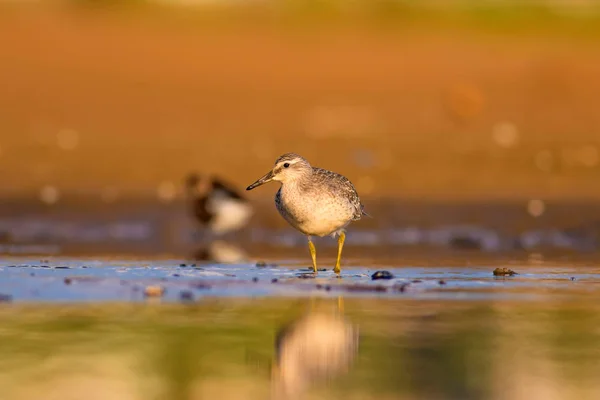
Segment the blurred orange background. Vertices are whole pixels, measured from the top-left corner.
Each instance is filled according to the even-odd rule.
[[[595,3],[563,7],[580,13],[546,13],[521,6],[476,13],[449,3],[437,10],[434,1],[375,13],[329,8],[296,12],[271,2],[174,8],[137,2],[119,7],[101,7],[102,1],[3,4],[0,19],[0,145],[1,194],[6,198],[54,200],[74,198],[112,202],[129,197],[172,200],[180,196],[182,178],[192,170],[219,174],[243,187],[268,170],[279,153],[295,151],[316,165],[350,176],[362,196],[425,199],[510,199],[531,197],[593,199],[600,198],[600,57]],[[273,192],[265,190],[252,195],[271,199]]]

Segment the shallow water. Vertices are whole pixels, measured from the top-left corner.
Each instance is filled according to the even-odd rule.
[[[17,302],[47,301],[58,302],[103,301],[145,301],[147,287],[158,287],[165,292],[160,298],[163,302],[186,301],[208,297],[270,297],[277,296],[296,297],[317,296],[322,297],[341,296],[395,298],[477,300],[503,298],[517,300],[591,296],[600,295],[600,267],[550,263],[539,265],[514,264],[509,267],[519,275],[507,277],[493,276],[494,267],[487,265],[420,267],[408,265],[398,266],[383,263],[370,267],[351,262],[339,277],[330,269],[322,270],[316,275],[298,260],[281,260],[263,265],[254,263],[224,264],[207,263],[195,264],[185,260],[86,260],[71,258],[55,258],[49,263],[22,258],[0,263],[0,292],[5,300]],[[390,272],[393,279],[371,279],[374,272],[383,270]]]
[[[600,317],[598,302],[559,301],[531,302],[426,300],[401,298],[391,299],[302,299],[280,298],[276,302],[271,299],[212,299],[186,305],[26,305],[0,307],[0,384],[3,389],[3,399],[203,399],[267,399],[285,389],[290,398],[335,399],[412,399],[416,398],[463,399],[597,399],[600,394],[600,352],[598,348]],[[336,327],[358,333],[357,337],[344,335]]]
[[[597,399],[600,395],[600,349],[600,268],[592,260],[564,261],[535,257],[502,264],[497,258],[473,257],[431,260],[423,254],[413,259],[348,259],[340,279],[328,268],[314,276],[307,269],[306,258],[268,260],[265,266],[249,263],[220,264],[174,259],[75,258],[59,257],[43,260],[32,257],[5,258],[0,264],[0,377],[3,399],[120,399],[271,399],[298,398],[321,399]],[[511,277],[495,277],[492,272],[499,263],[519,273]],[[394,275],[393,279],[372,280],[372,274],[383,269]],[[164,288],[163,296],[146,296],[147,288]],[[322,266],[331,265],[333,260],[323,258]]]

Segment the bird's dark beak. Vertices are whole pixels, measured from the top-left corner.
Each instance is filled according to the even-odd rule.
[[[257,187],[269,182],[273,180],[274,174],[273,176],[273,171],[270,171],[262,177],[247,187],[246,190],[251,190]]]

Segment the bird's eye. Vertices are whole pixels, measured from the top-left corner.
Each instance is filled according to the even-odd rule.
[[[283,167],[286,168],[287,168],[291,165],[288,163],[284,163]]]

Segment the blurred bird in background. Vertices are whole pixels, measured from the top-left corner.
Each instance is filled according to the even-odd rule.
[[[194,218],[199,228],[198,237],[201,247],[195,251],[194,258],[200,261],[209,261],[221,263],[241,262],[247,260],[247,255],[244,250],[232,242],[222,240],[226,234],[238,231],[246,225],[253,214],[253,208],[249,201],[236,190],[234,186],[217,177],[192,173],[186,178],[186,191],[192,218]]]
[[[186,185],[187,193],[193,217],[195,218],[201,227],[208,228],[211,234],[218,236],[239,230],[245,226],[248,222],[253,213],[253,208],[249,201],[244,197],[230,184],[215,176],[205,176],[193,173],[186,178]]]

